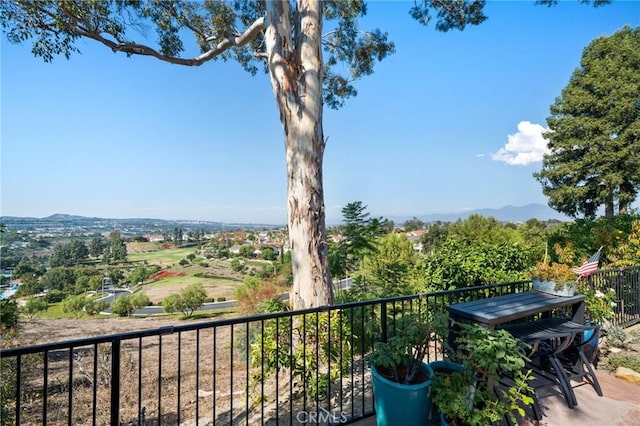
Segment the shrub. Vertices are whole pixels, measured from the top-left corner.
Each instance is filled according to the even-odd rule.
[[[640,355],[632,355],[619,353],[617,354],[609,354],[607,362],[607,367],[608,371],[613,372],[619,367],[625,367],[637,372],[640,372]]]
[[[46,300],[42,297],[30,297],[27,301],[23,309],[23,311],[28,317],[32,319],[39,313],[44,311],[48,309],[48,304]]]
[[[51,291],[47,292],[45,296],[44,296],[47,303],[56,303],[60,302],[66,298],[68,294],[60,290],[49,290]]]

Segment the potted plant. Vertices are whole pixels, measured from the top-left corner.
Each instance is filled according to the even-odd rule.
[[[446,317],[435,316],[425,311],[421,313],[412,312],[404,315],[396,321],[395,333],[385,341],[375,342],[373,352],[370,356],[370,360],[377,425],[426,424],[430,409],[428,388],[434,373],[424,360],[429,350],[442,335],[437,332],[438,322],[446,324]]]
[[[617,302],[616,291],[611,288],[604,292],[595,289],[590,285],[586,279],[579,279],[577,288],[578,292],[585,295],[585,308],[588,324],[606,327],[615,316],[614,310],[617,306]],[[590,330],[584,332],[583,339],[586,343],[583,349],[588,361],[595,364],[598,354],[598,347],[600,339],[600,327]]]
[[[547,293],[562,296],[572,296],[576,293],[577,275],[569,265],[552,262],[553,263],[540,262],[536,266],[531,272],[533,289]]]
[[[452,356],[461,366],[445,374],[436,373],[431,384],[431,396],[433,405],[441,415],[441,424],[462,425],[490,425],[502,421],[506,415],[515,424],[519,424],[517,416],[525,416],[524,406],[533,404],[533,390],[527,382],[531,379],[530,372],[525,371],[526,357],[526,346],[520,341],[504,330],[491,330],[476,324],[459,324],[461,334],[456,338],[457,348]],[[496,386],[502,377],[509,377],[513,385],[506,388]]]

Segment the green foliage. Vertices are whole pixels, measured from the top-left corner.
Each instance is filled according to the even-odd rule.
[[[145,295],[141,293],[136,293],[130,295],[122,296],[118,297],[114,302],[111,307],[113,313],[122,316],[129,316],[132,312],[150,304],[149,298]]]
[[[495,244],[484,242],[475,242],[467,243],[461,242],[450,236],[447,241],[424,259],[420,266],[425,282],[425,291],[446,290],[495,283],[529,279],[528,272],[532,263],[531,255],[532,251],[530,247],[516,242],[507,242]]]
[[[380,341],[375,343],[374,350],[369,359],[373,366],[381,372],[381,368],[390,372],[392,381],[403,384],[415,384],[414,380],[422,362],[428,354],[430,348],[435,347],[435,342],[443,338],[442,330],[447,328],[448,318],[443,315],[435,315],[431,312],[410,312],[402,316],[400,324],[395,334],[388,338],[386,342]]]
[[[601,258],[602,264],[606,264],[611,260],[615,260],[625,252],[625,246],[629,248],[630,252],[628,256],[632,256],[632,246],[628,246],[629,237],[632,233],[634,221],[640,220],[637,214],[631,215],[620,215],[612,217],[602,217],[595,219],[577,219],[571,222],[564,223],[554,228],[549,234],[549,247],[555,249],[548,252],[552,261],[571,264],[580,264],[595,252],[599,247],[603,247]],[[566,249],[571,246],[572,255],[561,260],[558,248]],[[635,259],[640,260],[640,256]]]
[[[640,371],[640,355],[636,354],[635,355],[623,353],[615,354],[612,353],[608,355],[607,362],[607,370],[611,372],[615,371],[620,367],[625,367],[637,372]]]
[[[423,236],[420,241],[423,246],[423,251],[426,253],[431,253],[438,247],[446,241],[448,237],[448,230],[450,225],[447,223],[443,223],[438,221],[438,222],[432,224],[428,227],[428,231]]]
[[[181,306],[182,302],[179,294],[170,294],[162,300],[161,304],[163,308],[164,312],[171,314],[181,311]]]
[[[109,306],[109,304],[105,301],[97,301],[93,300],[95,301],[89,301],[85,306],[85,311],[87,315],[92,316],[106,310]]]
[[[239,256],[243,258],[249,259],[254,257],[254,249],[252,246],[248,245],[242,245],[240,248],[239,252]]]
[[[636,265],[640,263],[640,218],[633,220],[631,232],[627,236],[627,240],[621,242],[609,252],[608,258],[611,262],[610,266],[615,267],[623,267]]]
[[[41,282],[45,289],[52,290],[57,290],[71,294],[75,293],[75,282],[76,280],[74,271],[71,269],[61,267],[57,267],[51,269],[45,273],[41,280]]]
[[[352,291],[361,293],[360,300],[381,297],[388,297],[415,294],[417,289],[412,283],[412,273],[417,261],[417,255],[412,244],[404,234],[388,234],[378,239],[376,243],[377,250],[365,256],[363,260],[363,267],[359,274],[363,278],[356,280]]]
[[[608,321],[614,318],[615,314],[614,310],[617,306],[616,290],[611,288],[603,292],[597,290],[590,286],[586,280],[580,279],[577,288],[578,293],[586,295],[585,304],[586,313],[589,320],[602,325],[608,324]]]
[[[191,317],[194,311],[203,306],[207,299],[207,295],[201,284],[193,284],[183,289],[180,294],[173,294],[166,297],[162,302],[163,311],[170,313],[174,313],[179,311],[183,313],[185,317]]]
[[[18,325],[19,319],[19,307],[14,299],[0,299],[0,330],[12,329]]]
[[[250,338],[250,364],[256,371],[251,380],[256,384],[263,383],[268,376],[290,368],[296,383],[295,393],[306,393],[311,398],[327,396],[329,389],[329,384],[343,376],[348,370],[351,363],[346,356],[342,357],[339,355],[349,353],[353,339],[349,324],[349,318],[346,312],[333,311],[306,315],[302,318],[293,319],[286,317],[265,321],[263,332],[256,328]]]
[[[36,278],[42,276],[46,271],[44,267],[41,262],[36,259],[32,258],[23,257],[15,267],[12,272],[13,277],[17,278],[22,280],[28,278]]]
[[[273,247],[267,246],[262,246],[261,251],[261,255],[260,255],[262,259],[270,261],[273,261],[277,259],[277,255],[276,252]]]
[[[631,344],[635,341],[640,343],[640,331],[633,337],[626,333],[625,329],[621,326],[617,325],[612,325],[606,328],[606,344],[609,348],[613,347],[618,348],[630,348]]]
[[[523,242],[520,235],[516,229],[502,224],[492,217],[486,217],[475,214],[463,220],[460,219],[449,225],[447,232],[450,237],[454,236],[457,241],[468,244],[482,243],[489,244],[512,243]]]
[[[84,312],[84,308],[87,303],[87,298],[83,295],[77,295],[75,296],[70,296],[66,298],[62,301],[62,308],[63,312],[68,313],[72,313],[76,319],[80,318]]]
[[[132,285],[136,285],[140,283],[144,283],[149,277],[152,271],[145,266],[141,265],[135,268],[131,273],[128,278],[129,283]]]
[[[16,294],[16,297],[20,298],[34,295],[39,294],[45,289],[44,285],[41,281],[36,278],[28,275],[21,279],[21,283]]]
[[[264,303],[269,303],[268,300],[276,300],[276,295],[282,291],[273,280],[263,280],[256,277],[248,277],[244,279],[243,284],[237,287],[234,291],[234,298],[237,302],[239,310],[244,313],[250,314],[263,312],[262,309]]]
[[[54,248],[49,260],[52,267],[69,266],[77,264],[88,258],[89,254],[89,250],[85,243],[79,240],[72,240],[72,241],[58,245]]]
[[[233,271],[239,272],[243,271],[245,267],[243,263],[241,263],[239,259],[235,258],[230,261],[230,265]]]
[[[182,298],[183,302],[183,311],[187,317],[191,315],[194,311],[202,306],[206,300],[207,295],[201,284],[194,284],[185,288],[181,293]]]
[[[551,114],[547,121],[550,131],[544,135],[549,142],[550,154],[545,155],[541,171],[533,175],[542,185],[543,191],[553,208],[572,217],[583,215],[588,218],[595,217],[598,207],[605,205],[605,216],[613,216],[615,204],[621,214],[627,213],[629,205],[636,199],[640,181],[640,139],[638,135],[640,124],[637,112],[640,81],[637,77],[640,73],[640,28],[625,27],[610,36],[603,36],[594,40],[584,49],[579,67],[574,71],[568,84],[550,108]]]
[[[114,231],[109,234],[109,245],[105,249],[103,255],[103,262],[111,264],[122,262],[126,262],[128,253],[124,240],[122,238],[120,231]]]
[[[531,277],[543,281],[555,281],[561,283],[576,282],[578,277],[569,265],[552,262],[551,264],[542,262],[537,264],[531,273]]]
[[[517,415],[521,416],[525,414],[520,405],[533,405],[533,390],[528,383],[532,378],[529,371],[524,370],[527,359],[525,345],[505,330],[491,330],[478,324],[458,324],[461,332],[456,339],[457,349],[454,358],[460,361],[465,370],[447,375],[435,375],[432,385],[433,402],[444,415],[447,420],[467,425],[483,425],[494,424],[508,416],[512,424],[518,424]],[[494,387],[505,374],[511,377],[515,385],[506,390],[501,390],[501,399],[494,394]]]
[[[39,313],[47,310],[48,304],[44,297],[31,297],[26,301],[25,305],[22,310],[23,313],[27,315],[30,319],[34,318]]]
[[[406,221],[403,226],[404,231],[407,232],[424,229],[425,227],[425,223],[421,221],[421,220],[414,216],[412,219]]]
[[[89,255],[95,258],[100,257],[104,252],[108,245],[107,241],[101,236],[98,236],[93,238],[90,242],[89,247]]]
[[[385,225],[387,221],[381,218],[372,219],[368,217],[370,215],[366,210],[367,206],[363,205],[361,201],[356,201],[345,205],[342,210],[344,225],[341,232],[344,239],[340,242],[336,248],[330,249],[329,254],[330,258],[329,262],[337,276],[343,276],[352,272],[361,266],[362,261],[365,256],[376,252],[377,250],[375,243],[376,238],[389,232]]]
[[[52,303],[58,303],[65,299],[67,297],[67,293],[64,292],[60,290],[55,289],[47,292],[44,297],[47,302],[47,303],[51,304]]]

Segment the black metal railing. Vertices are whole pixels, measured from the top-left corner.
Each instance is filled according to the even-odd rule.
[[[615,291],[616,299],[616,305],[614,309],[614,318],[611,320],[612,324],[619,325],[623,327],[627,327],[640,322],[640,265],[625,268],[601,270],[589,276],[589,285],[595,290],[605,293],[612,289]]]
[[[374,411],[367,357],[376,341],[385,339],[401,326],[404,315],[409,311],[426,312],[444,311],[447,305],[531,289],[530,280],[440,292],[359,302],[298,311],[188,324],[3,350],[1,356],[3,423],[14,424],[124,425],[195,424],[264,424],[287,425],[311,423],[332,424],[352,422],[372,415]],[[435,342],[428,355],[428,362],[442,358],[442,342]],[[616,274],[629,286],[635,285],[637,295],[638,280],[624,274]]]

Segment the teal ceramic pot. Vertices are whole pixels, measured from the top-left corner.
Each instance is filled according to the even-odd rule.
[[[379,373],[374,364],[371,369],[377,426],[427,425],[428,417],[431,405],[429,397],[429,387],[433,376],[433,372],[428,364],[422,363],[420,368],[428,378],[425,382],[412,385],[400,384],[387,379]]]

